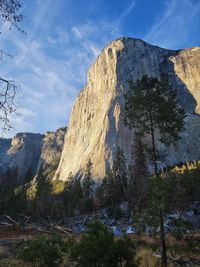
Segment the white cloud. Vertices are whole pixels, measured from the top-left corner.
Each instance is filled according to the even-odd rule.
[[[82,35],[81,31],[76,27],[72,27],[71,32],[72,30],[72,32],[75,36],[76,38],[81,39],[82,39],[83,36]]]

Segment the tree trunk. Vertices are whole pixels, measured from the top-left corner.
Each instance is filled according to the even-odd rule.
[[[154,129],[153,120],[151,110],[150,112],[150,128],[151,134],[152,144],[153,152],[154,168],[154,172],[157,177],[158,175],[158,171],[157,162],[156,147],[155,142]]]
[[[160,210],[160,241],[161,257],[161,267],[166,267],[167,265],[167,258],[166,251],[165,236],[163,215],[162,208]]]
[[[165,240],[164,222],[163,217],[163,211],[161,206],[160,209],[160,215],[159,213],[160,221],[160,240],[161,258],[161,267],[166,267],[167,265],[166,245]],[[158,171],[157,160],[156,147],[155,142],[154,127],[152,115],[151,110],[150,111],[150,127],[152,143],[153,152],[154,168],[154,172],[156,177],[159,178]]]

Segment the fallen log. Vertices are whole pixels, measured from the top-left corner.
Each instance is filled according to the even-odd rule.
[[[7,215],[5,215],[6,218],[14,224],[17,225],[20,223],[18,223],[13,219],[9,216]]]
[[[68,234],[66,235],[72,236],[72,235],[67,229],[60,226],[55,225],[57,226],[53,227],[63,233]]]
[[[13,224],[5,222],[0,222],[0,225],[6,226],[10,226],[8,227],[13,226]]]
[[[42,228],[35,228],[34,230],[41,232],[48,233],[48,234],[52,234],[52,231],[47,230]]]

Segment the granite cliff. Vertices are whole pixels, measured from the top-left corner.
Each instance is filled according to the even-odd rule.
[[[34,177],[39,172],[41,168],[46,171],[48,171],[50,165],[52,169],[56,164],[56,168],[59,161],[62,149],[66,128],[61,128],[54,132],[48,132],[44,135],[40,134],[26,133],[19,133],[15,135],[12,139],[8,139],[0,138],[0,174],[9,173],[9,174],[14,172],[15,180],[16,178],[15,184],[22,184],[27,181]]]
[[[128,87],[128,81],[140,78],[143,74],[158,77],[161,72],[167,73],[170,81],[173,87],[177,88],[179,100],[187,113],[185,121],[185,129],[182,135],[182,139],[174,146],[167,147],[157,142],[158,149],[168,155],[165,159],[165,164],[171,165],[188,160],[192,161],[200,158],[200,72],[200,47],[196,47],[177,51],[168,50],[151,45],[141,40],[129,38],[121,38],[114,41],[107,46],[98,57],[95,63],[90,67],[87,78],[87,83],[77,98],[73,107],[65,139],[60,162],[54,179],[66,180],[71,171],[75,176],[83,171],[89,158],[93,161],[93,174],[97,179],[105,176],[106,168],[112,163],[117,146],[123,147],[128,163],[130,160],[130,149],[133,142],[133,132],[124,126],[122,111],[124,100],[124,94]]]

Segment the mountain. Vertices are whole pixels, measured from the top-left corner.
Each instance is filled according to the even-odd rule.
[[[46,171],[48,170],[49,166],[56,168],[58,164],[60,157],[64,140],[64,135],[67,128],[61,128],[54,132],[48,132],[44,135],[40,134],[28,133],[19,133],[11,139],[0,138],[0,174],[14,175],[16,179],[15,184],[22,184],[28,180],[34,177],[39,172],[41,168]]]
[[[120,146],[124,150],[128,163],[131,159],[131,147],[133,143],[133,132],[124,126],[122,110],[124,102],[124,94],[128,88],[129,81],[138,79],[145,74],[152,76],[159,77],[160,73],[166,73],[172,86],[177,89],[179,99],[187,114],[185,121],[185,130],[181,133],[182,139],[175,144],[169,147],[157,142],[157,148],[168,156],[164,160],[165,165],[171,165],[188,160],[191,161],[200,158],[200,68],[200,47],[194,47],[190,49],[186,49],[174,51],[151,45],[141,40],[130,38],[121,38],[110,43],[102,52],[98,57],[96,61],[90,68],[87,77],[87,84],[81,91],[74,104],[66,134],[60,162],[54,179],[66,180],[70,172],[75,175],[82,173],[89,159],[91,159],[93,166],[93,174],[96,179],[101,178],[105,175],[107,167],[112,164],[117,147]]]

